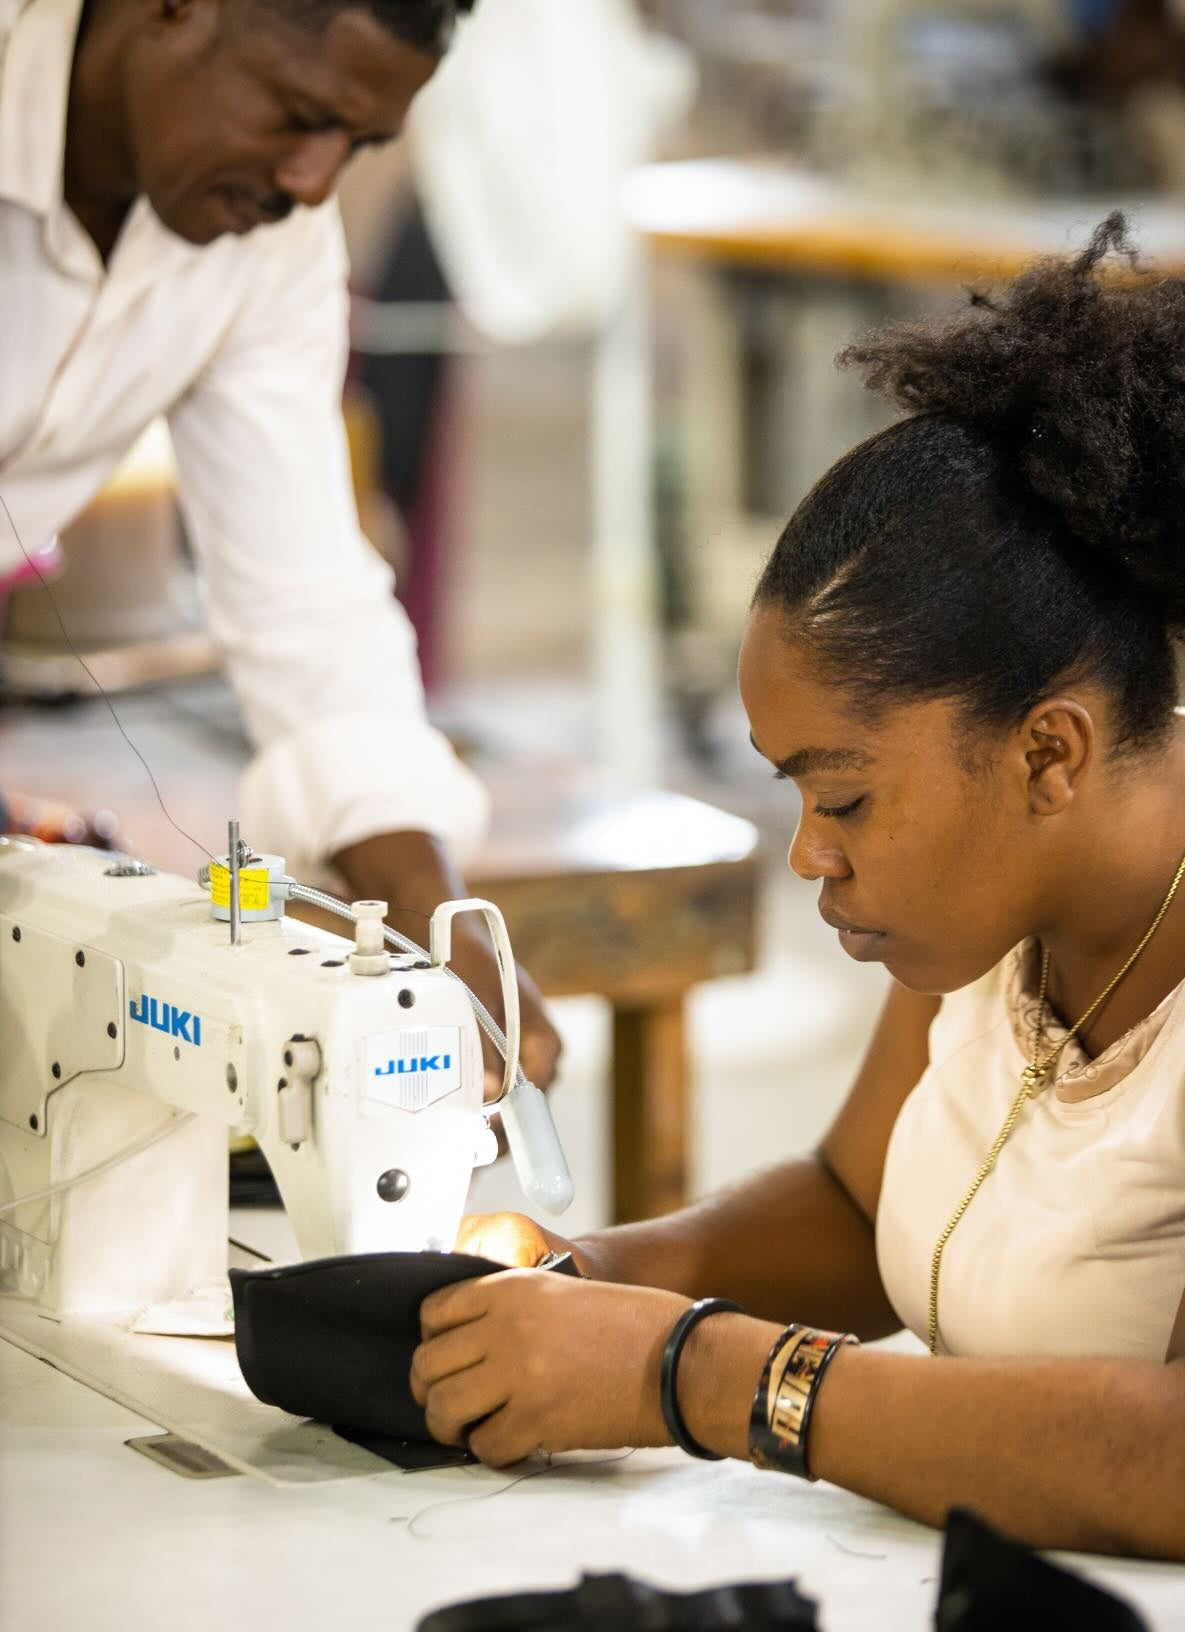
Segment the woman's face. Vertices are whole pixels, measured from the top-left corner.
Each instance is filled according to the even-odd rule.
[[[882,962],[907,988],[930,993],[950,992],[982,976],[1035,926],[1043,847],[1008,741],[975,743],[975,768],[967,766],[967,744],[954,703],[943,700],[893,705],[874,726],[860,720],[846,704],[842,691],[817,679],[804,652],[787,637],[787,622],[776,609],[757,607],[750,618],[740,657],[739,684],[755,747],[777,770],[794,781],[802,793],[802,814],[788,854],[789,865],[802,879],[822,881],[818,909],[853,959]]]

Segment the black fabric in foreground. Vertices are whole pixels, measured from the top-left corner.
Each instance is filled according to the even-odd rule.
[[[419,1621],[416,1632],[743,1632],[818,1632],[817,1605],[799,1593],[793,1581],[729,1583],[685,1593],[660,1589],[620,1574],[583,1577],[577,1586],[564,1590],[514,1592],[470,1600],[433,1610]],[[1123,1601],[1000,1534],[970,1511],[954,1509],[949,1516],[940,1590],[933,1624],[937,1632],[1148,1632],[1147,1624]],[[879,1625],[874,1598],[870,1598],[867,1622],[870,1632]]]
[[[418,1623],[417,1632],[712,1632],[743,1628],[758,1632],[818,1632],[815,1603],[801,1595],[792,1581],[733,1583],[686,1593],[671,1592],[618,1574],[584,1576],[578,1586],[569,1590],[521,1593],[469,1601],[433,1611]]]
[[[504,1267],[486,1259],[459,1254],[425,1252],[361,1254],[260,1270],[231,1270],[237,1356],[245,1381],[259,1400],[294,1414],[334,1425],[360,1444],[364,1435],[378,1441],[434,1444],[408,1384],[412,1355],[420,1339],[419,1306],[430,1293],[461,1281],[500,1272]],[[394,1442],[382,1454],[405,1465]]]
[[[939,1600],[935,1620],[936,1632],[1047,1632],[1148,1632],[1147,1624],[1127,1603],[1079,1576],[1053,1564],[1026,1547],[1005,1537],[969,1510],[953,1509],[948,1518]]]

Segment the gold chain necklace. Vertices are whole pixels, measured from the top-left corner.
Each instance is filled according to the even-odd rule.
[[[1039,1056],[1043,1041],[1050,956],[1048,950],[1043,950],[1033,1061],[1022,1072],[1021,1085],[1001,1128],[970,1186],[936,1242],[931,1262],[928,1343],[931,1354],[937,1354],[939,1277],[945,1247],[978,1191],[992,1170],[1001,1151],[1011,1134],[1025,1101],[1034,1095],[1066,1046],[1111,994],[1127,974],[1153,937],[1169,909],[1185,874],[1185,859],[1183,855],[1167,893],[1149,928],[1122,967],[1061,1040],[1042,1060]]]

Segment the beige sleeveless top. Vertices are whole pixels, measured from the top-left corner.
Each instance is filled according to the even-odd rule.
[[[1185,982],[1144,1021],[1092,1061],[1072,1039],[1060,1056],[1055,1079],[1023,1107],[1008,1143],[944,1250],[939,1297],[940,1349],[947,1353],[984,1356],[1130,1356],[1162,1361],[1185,1286]],[[888,1146],[875,1232],[883,1285],[903,1323],[925,1339],[928,1325],[930,1264],[936,1240],[971,1183],[1007,1115],[1033,1051],[1037,1015],[1035,946],[1027,942],[976,983],[945,998],[929,1032],[930,1065],[902,1107]],[[1046,1025],[1047,1047],[1065,1035],[1057,1025]]]

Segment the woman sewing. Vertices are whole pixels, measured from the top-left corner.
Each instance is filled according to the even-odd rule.
[[[411,1383],[434,1433],[500,1465],[536,1450],[667,1444],[839,1484],[937,1526],[962,1502],[1031,1544],[1185,1559],[1185,725],[1178,711],[1174,641],[1185,629],[1185,282],[1100,275],[1108,251],[1126,251],[1121,219],[1111,218],[1074,265],[1042,265],[946,327],[892,329],[848,356],[907,416],[845,457],[822,478],[787,525],[757,587],[738,670],[754,746],[803,796],[788,864],[820,888],[819,911],[854,959],[882,961],[895,978],[863,1065],[821,1149],[675,1214],[571,1242],[584,1282],[530,1270],[467,1282],[427,1299]],[[469,1219],[459,1246],[523,1267],[567,1245],[523,1217]],[[860,1346],[905,1324],[928,1344],[929,1355]]]

